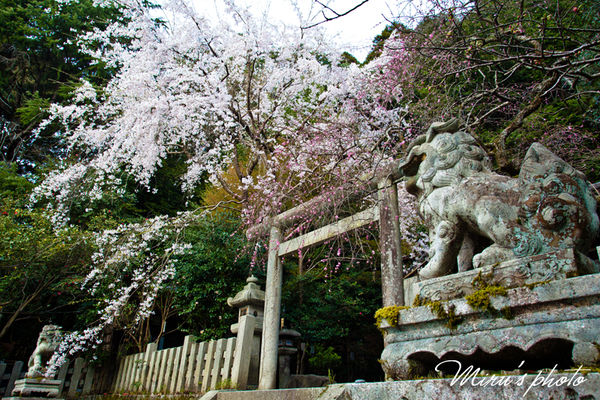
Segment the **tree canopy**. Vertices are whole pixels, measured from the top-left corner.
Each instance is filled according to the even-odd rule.
[[[598,2],[530,1],[510,2],[472,0],[459,5],[440,3],[413,29],[400,28],[385,43],[383,54],[371,67],[380,72],[372,82],[380,100],[394,106],[405,105],[408,111],[406,133],[415,128],[422,129],[432,121],[460,115],[467,129],[486,145],[500,170],[515,175],[524,152],[533,141],[541,142],[588,174],[591,179],[598,180],[598,103],[600,92]]]
[[[18,162],[22,168],[30,170],[36,162],[41,162],[59,148],[58,138],[54,136],[55,128],[41,132],[36,131],[38,124],[48,115],[47,110],[51,103],[60,103],[70,98],[72,89],[81,84],[82,78],[94,85],[104,85],[115,71],[82,50],[78,43],[81,36],[96,31],[103,31],[112,23],[123,21],[118,3],[108,3],[100,7],[91,0],[67,1],[43,0],[1,0],[0,5],[0,129],[1,162]],[[90,43],[93,48],[97,43]]]

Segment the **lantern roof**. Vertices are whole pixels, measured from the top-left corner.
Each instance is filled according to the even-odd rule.
[[[231,297],[227,299],[227,304],[232,307],[236,307],[239,308],[247,305],[264,306],[265,300],[265,292],[259,288],[261,287],[257,283],[259,282],[257,278],[252,275],[246,280],[247,284],[243,289],[243,290],[239,292],[232,298]]]

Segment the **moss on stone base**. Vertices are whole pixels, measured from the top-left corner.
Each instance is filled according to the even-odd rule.
[[[376,325],[379,329],[383,320],[383,319],[387,320],[391,327],[397,327],[399,315],[399,311],[405,309],[410,308],[405,306],[399,306],[395,305],[393,306],[385,307],[378,310],[375,312]]]
[[[455,307],[450,304],[447,311],[440,301],[435,301],[433,302],[429,302],[425,304],[437,318],[442,319],[447,319],[446,326],[447,328],[452,330],[456,329],[459,324],[462,323],[462,319],[456,315],[455,311]]]
[[[546,281],[541,281],[528,284],[523,285],[528,288],[530,290],[532,290],[539,286],[544,285],[552,281],[550,280],[544,280]]]
[[[499,286],[487,286],[469,295],[465,296],[465,298],[470,307],[474,309],[493,311],[495,311],[491,305],[490,296],[507,296],[507,291],[505,287]]]

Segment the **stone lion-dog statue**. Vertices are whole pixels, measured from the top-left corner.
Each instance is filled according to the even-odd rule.
[[[525,156],[518,179],[492,172],[490,159],[473,136],[459,129],[460,123],[457,118],[446,122],[432,124],[426,133],[413,140],[408,147],[406,158],[400,162],[399,169],[405,178],[407,191],[418,198],[419,211],[429,229],[430,243],[429,263],[418,272],[423,280],[499,263],[507,260],[571,248],[585,255],[597,237],[599,225],[595,199],[584,174],[576,170],[539,143],[532,144]],[[589,272],[597,272],[598,267],[585,257]]]
[[[61,327],[56,325],[45,325],[39,335],[36,348],[30,358],[28,364],[28,371],[25,377],[34,378],[41,376],[43,376],[48,362],[60,344],[62,337]]]

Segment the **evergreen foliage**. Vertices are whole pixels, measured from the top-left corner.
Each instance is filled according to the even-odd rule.
[[[95,6],[93,0],[66,1],[46,0],[0,0],[0,137],[2,162],[18,162],[22,168],[29,170],[37,163],[56,154],[60,147],[60,142],[54,135],[56,129],[47,131],[38,136],[34,130],[47,115],[50,103],[59,103],[71,97],[71,92],[81,84],[80,80],[85,79],[95,85],[104,86],[115,70],[94,59],[90,55],[80,50],[77,36],[92,32],[97,29],[104,30],[110,23],[121,19],[122,15],[116,2],[108,6]]]
[[[78,285],[92,251],[89,241],[89,234],[74,226],[55,231],[53,224],[46,216],[43,209],[28,209],[27,204],[28,195],[34,185],[26,179],[16,174],[14,165],[10,166],[0,164],[0,242],[0,341],[19,341],[19,337],[33,339],[34,344],[37,333],[31,334],[32,326],[37,326],[41,331],[40,321],[44,320],[78,326],[77,316],[85,306],[86,294],[80,291]],[[19,343],[15,352],[23,351],[21,345],[27,347],[31,344]]]
[[[227,300],[241,290],[250,272],[250,256],[246,248],[247,242],[236,215],[229,212],[216,212],[202,220],[197,226],[191,227],[187,230],[185,240],[192,244],[190,251],[180,258],[176,274],[171,285],[166,288],[173,293],[174,299],[173,306],[177,309],[182,328],[203,340],[209,340],[230,334],[230,325],[237,322],[237,310],[227,306]],[[255,269],[254,273],[261,278],[263,289],[265,280],[262,272]]]

